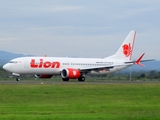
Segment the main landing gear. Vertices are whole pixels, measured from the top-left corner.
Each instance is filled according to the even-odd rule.
[[[82,76],[78,78],[79,83],[80,82],[84,82],[85,81],[85,77]]]
[[[18,75],[16,78],[17,83],[18,82],[20,81],[20,77]]]
[[[69,81],[69,78],[62,78],[63,81]]]
[[[79,83],[80,82],[84,82],[85,81],[85,77],[83,76],[82,76],[78,78]],[[62,78],[62,80],[66,82],[69,81],[69,78]]]

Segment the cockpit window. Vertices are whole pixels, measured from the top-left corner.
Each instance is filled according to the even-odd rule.
[[[18,61],[11,61],[8,63],[18,63]]]

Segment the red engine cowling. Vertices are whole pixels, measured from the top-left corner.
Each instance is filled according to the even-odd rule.
[[[54,75],[41,74],[43,75],[35,75],[36,78],[50,78]]]
[[[76,79],[80,77],[81,75],[80,71],[78,69],[70,68],[66,68],[68,69],[63,69],[61,72],[62,79],[63,78]]]

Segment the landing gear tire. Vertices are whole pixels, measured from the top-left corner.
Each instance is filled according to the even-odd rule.
[[[62,78],[63,81],[69,81],[69,78]]]
[[[17,76],[16,81],[19,82],[20,80],[19,76],[18,78]]]
[[[79,77],[78,80],[80,82],[84,82],[85,81],[85,77]]]

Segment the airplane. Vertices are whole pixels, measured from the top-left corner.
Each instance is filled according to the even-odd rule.
[[[122,70],[136,64],[140,66],[145,66],[140,62],[151,61],[149,60],[142,60],[143,57],[145,53],[144,53],[136,60],[132,60],[132,54],[134,46],[134,44],[136,36],[136,31],[132,29],[118,50],[115,54],[108,57],[102,58],[78,58],[58,57],[45,57],[47,56],[41,57],[21,57],[13,59],[8,63],[6,63],[3,67],[3,69],[9,72],[14,76],[16,76],[16,80],[20,82],[20,75],[33,74],[37,78],[50,78],[54,75],[60,75],[63,81],[69,81],[69,79],[78,79],[78,81],[85,81],[85,77],[87,74],[94,75],[103,75],[111,73]]]

